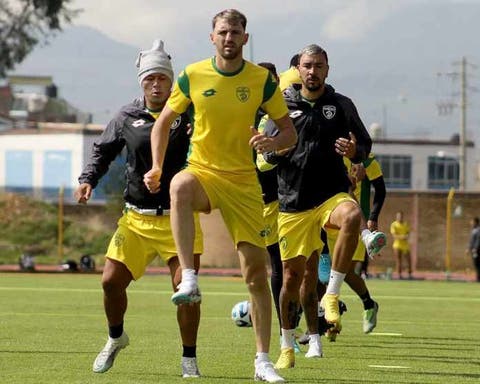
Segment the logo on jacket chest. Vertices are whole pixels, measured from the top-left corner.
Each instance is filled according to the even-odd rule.
[[[336,107],[333,105],[324,105],[322,108],[322,112],[325,118],[329,120],[333,118],[335,116],[336,112]]]

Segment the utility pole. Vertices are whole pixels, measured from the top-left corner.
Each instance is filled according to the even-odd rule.
[[[451,113],[454,107],[459,107],[460,111],[459,144],[458,154],[459,174],[458,176],[459,180],[459,191],[465,191],[467,187],[467,155],[466,157],[467,139],[466,135],[467,129],[467,111],[468,103],[467,98],[469,90],[476,91],[476,89],[468,85],[467,67],[477,68],[476,66],[469,62],[465,56],[463,56],[460,62],[454,62],[453,65],[460,65],[460,71],[447,73],[445,75],[452,78],[453,80],[460,79],[460,100],[458,104],[452,101],[442,101],[436,104],[438,105],[440,115],[446,115]],[[437,76],[441,76],[443,74],[438,72]]]
[[[461,85],[460,115],[459,155],[459,191],[465,191],[466,187],[466,136],[467,102],[467,77],[466,73],[467,61],[465,55],[460,63],[461,67],[460,73]]]

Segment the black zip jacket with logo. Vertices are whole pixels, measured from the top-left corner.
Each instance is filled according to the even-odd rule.
[[[336,194],[342,192],[348,192],[351,184],[344,165],[342,156],[335,152],[335,140],[341,137],[349,138],[349,131],[356,136],[356,154],[352,161],[359,162],[365,159],[370,152],[372,144],[371,139],[352,101],[347,97],[335,92],[332,86],[326,84],[325,93],[312,105],[301,98],[300,91],[300,85],[294,85],[284,90],[284,96],[289,109],[289,114],[297,131],[298,139],[296,146],[287,154],[283,156],[278,156],[273,153],[264,154],[266,161],[277,165],[278,180],[279,208],[281,212],[297,212],[311,209],[318,206]],[[266,125],[265,132],[269,136],[273,136],[279,132],[271,119]]]
[[[182,114],[175,120],[170,129],[169,140],[164,162],[161,179],[161,190],[154,194],[150,193],[143,183],[143,175],[150,170],[152,166],[151,146],[150,135],[155,119],[146,109],[143,98],[138,98],[131,103],[121,108],[117,114],[109,123],[98,140],[94,142],[90,159],[83,171],[78,179],[80,183],[88,183],[95,189],[100,179],[107,171],[112,161],[126,148],[126,166],[125,170],[126,186],[124,193],[125,201],[140,208],[147,209],[170,208],[169,186],[173,176],[185,166],[190,142],[190,138],[187,132],[188,114]]]

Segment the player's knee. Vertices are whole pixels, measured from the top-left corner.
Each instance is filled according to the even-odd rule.
[[[362,213],[361,212],[359,208],[355,206],[354,206],[350,209],[345,211],[342,220],[342,226],[346,231],[351,232],[358,234],[360,228],[361,218]]]
[[[288,266],[284,269],[283,274],[284,274],[283,279],[283,284],[286,290],[290,292],[295,291],[299,289],[302,282],[303,276],[301,273],[293,268],[289,268]]]

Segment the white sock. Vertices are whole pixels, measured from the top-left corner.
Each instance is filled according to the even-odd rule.
[[[197,285],[198,281],[198,277],[196,274],[194,269],[182,269],[182,283],[184,283],[192,285]]]
[[[262,352],[257,352],[256,354],[255,361],[255,365],[256,365],[262,362],[268,362],[270,361],[268,353]]]
[[[292,348],[294,347],[295,329],[283,329],[282,327],[281,331],[282,335],[281,340],[281,348]]]
[[[340,288],[343,282],[346,275],[347,274],[336,271],[332,269],[330,275],[330,277],[328,285],[326,290],[326,294],[334,294],[339,295],[340,293]]]
[[[364,244],[367,245],[367,240],[368,236],[372,233],[371,232],[369,229],[365,229],[363,230],[362,230],[361,234],[361,238]]]

